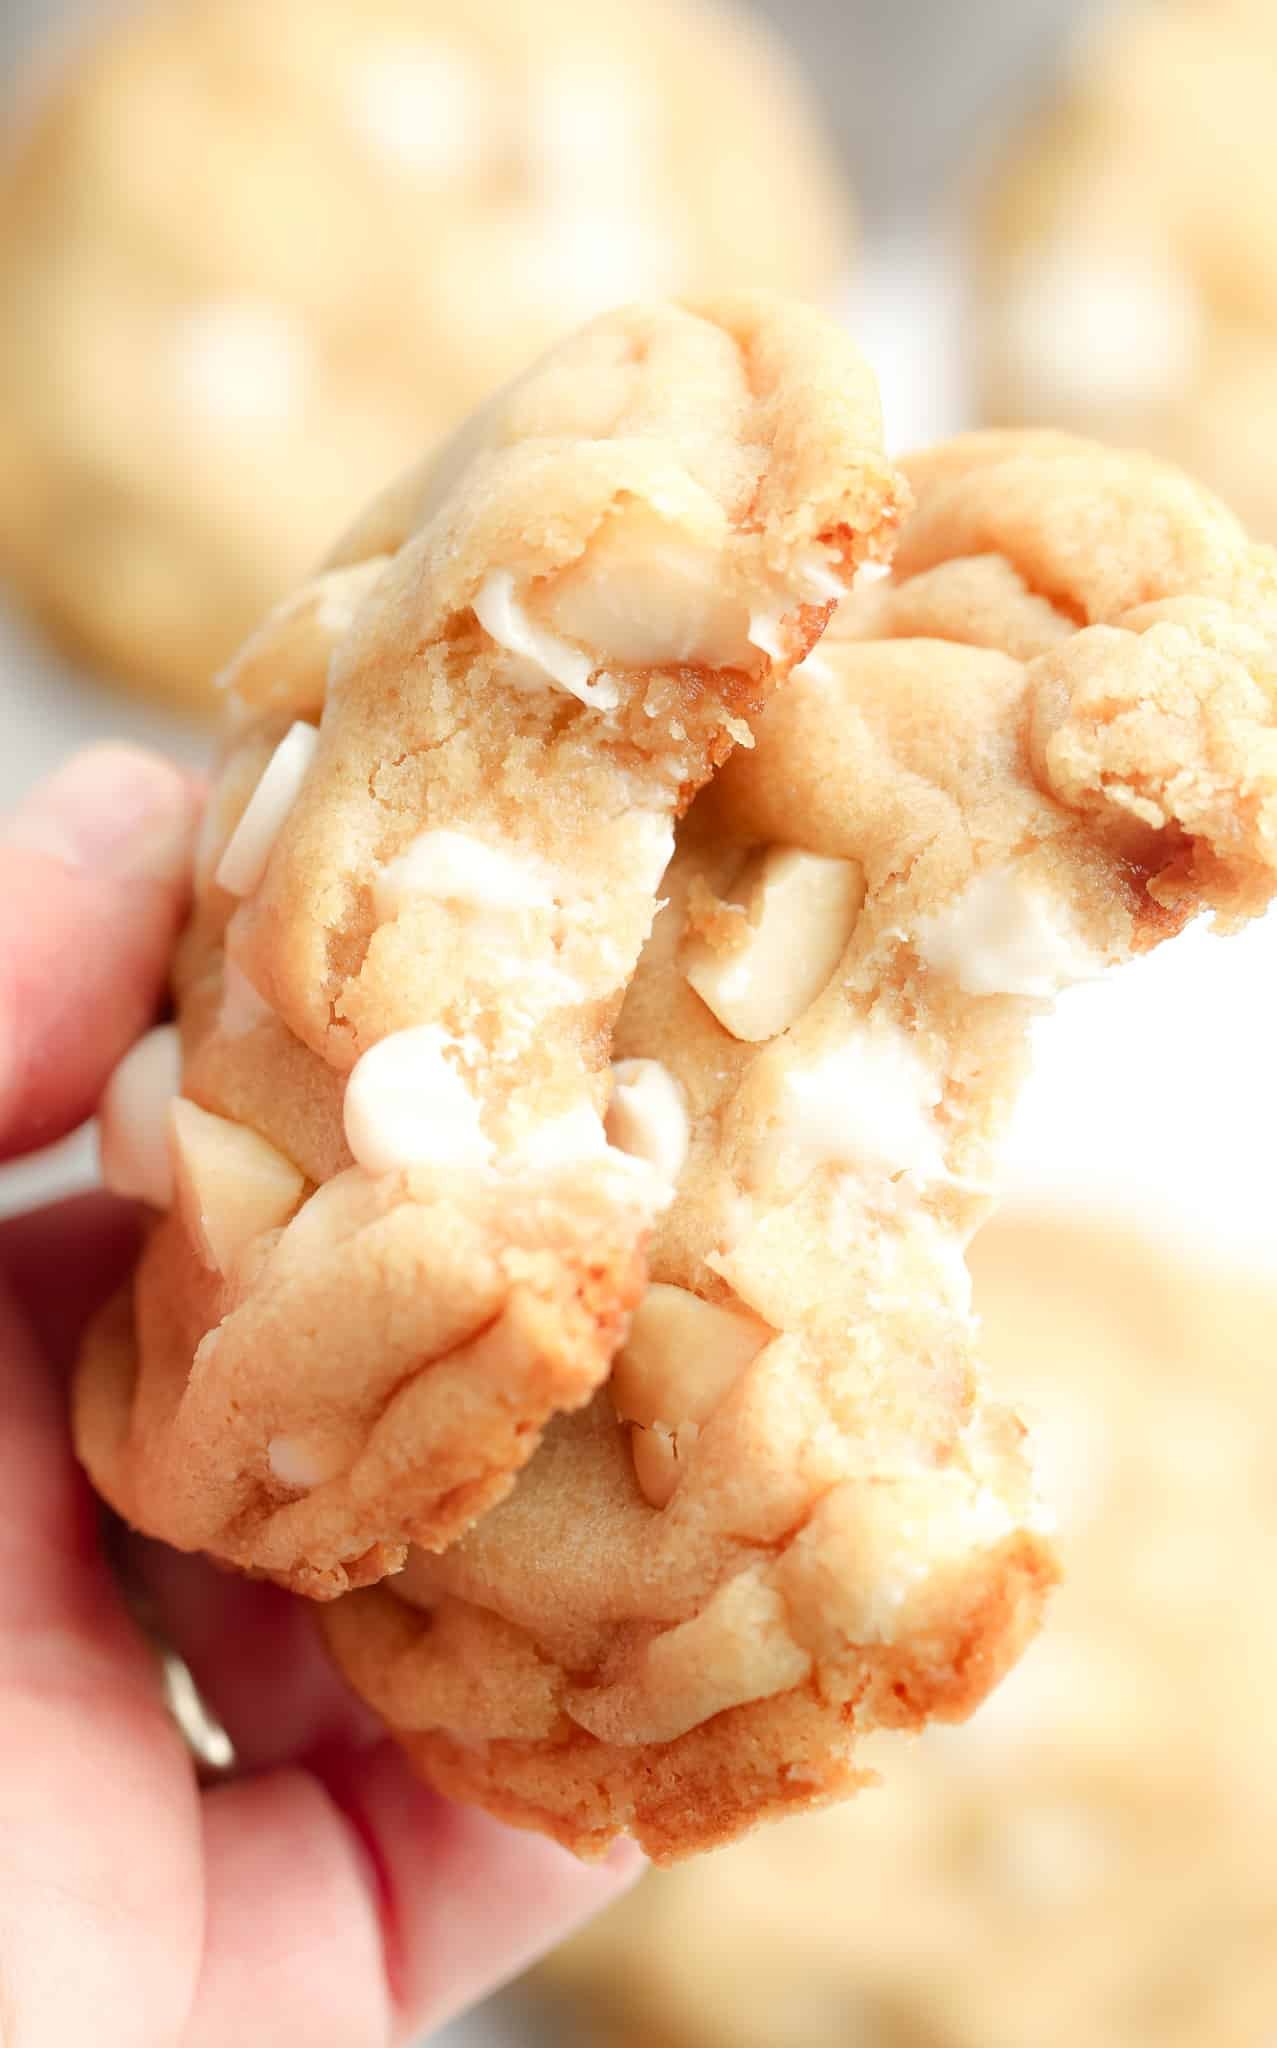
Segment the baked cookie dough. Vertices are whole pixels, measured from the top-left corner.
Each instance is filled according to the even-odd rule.
[[[1032,121],[989,180],[978,224],[972,317],[983,417],[996,424],[1050,424],[1140,444],[1178,463],[1219,493],[1256,533],[1277,540],[1277,489],[1269,453],[1277,434],[1277,147],[1277,11],[1261,0],[1168,0],[1131,9],[1087,39],[1057,100]]]
[[[681,1169],[685,1115],[675,1083],[611,1068],[613,1024],[655,912],[677,817],[813,644],[860,563],[890,551],[906,490],[883,456],[876,385],[847,334],[815,311],[758,294],[691,310],[662,304],[609,315],[564,344],[477,416],[436,461],[373,508],[327,570],[267,620],[227,672],[231,735],[197,858],[196,907],[175,963],[178,1020],[135,1047],[109,1086],[101,1117],[107,1182],[162,1208],[134,1281],[89,1336],[75,1392],[78,1447],[101,1493],[135,1526],[324,1598],[397,1567],[409,1541],[440,1548],[506,1492],[552,1413],[580,1406],[605,1377],[643,1286],[643,1244]]]
[[[888,578],[864,582],[687,818],[613,1041],[618,1073],[684,1104],[687,1160],[648,1250],[649,1284],[604,1392],[553,1427],[509,1497],[442,1556],[413,1555],[400,1580],[336,1604],[323,1624],[342,1668],[440,1788],[593,1855],[624,1831],[666,1861],[855,1788],[870,1731],[966,1717],[1027,1640],[1053,1570],[1014,1415],[984,1388],[962,1254],[989,1207],[997,1145],[1023,1073],[1032,1023],[1061,988],[1146,951],[1206,909],[1226,928],[1265,908],[1277,882],[1277,556],[1249,544],[1231,514],[1173,470],[1059,435],[965,437],[904,465],[917,497]]]
[[[592,315],[625,299],[758,286],[829,300],[843,279],[850,241],[846,200],[816,114],[785,53],[749,14],[695,0],[176,0],[148,0],[88,41],[29,116],[0,176],[0,563],[64,644],[117,679],[208,709],[214,675],[268,608],[298,583],[368,496],[538,353]]]
[[[1271,1704],[1277,1684],[1277,1623],[1265,1591],[1277,1567],[1277,1391],[1272,1373],[1277,1286],[1109,1223],[1025,1216],[993,1223],[972,1248],[974,1294],[993,1383],[1031,1417],[1048,1487],[1059,1504],[1065,1578],[1043,1636],[967,1728],[931,1731],[907,1752],[879,1743],[884,1783],[844,1808],[794,1821],[713,1857],[653,1876],[555,1958],[554,1982],[586,2003],[579,2032],[564,2019],[563,2036],[586,2048],[920,2048],[1223,2048],[1267,2041],[1277,2009],[1277,1824]]]

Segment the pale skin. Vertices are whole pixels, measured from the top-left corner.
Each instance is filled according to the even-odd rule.
[[[203,1788],[163,1705],[153,1653],[133,1622],[102,1549],[102,1522],[68,1440],[65,1386],[81,1325],[127,1267],[138,1224],[128,1205],[91,1194],[0,1223],[0,1553],[9,1567],[0,1574],[0,2037],[8,2048],[228,2048],[392,2048],[416,2040],[518,1970],[631,1881],[639,1861],[627,1848],[589,1869],[548,1842],[444,1801],[415,1780],[327,1668],[302,1605],[155,1546],[134,1543],[127,1562],[235,1744],[238,1770],[228,1781]],[[159,1007],[168,952],[185,904],[198,794],[171,766],[119,747],[84,754],[31,794],[0,831],[0,1156],[12,1159],[60,1136],[91,1114],[109,1071]]]

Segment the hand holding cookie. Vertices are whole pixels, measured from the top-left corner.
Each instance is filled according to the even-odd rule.
[[[0,1777],[5,2011],[32,2041],[211,2048],[261,2041],[264,2011],[274,2038],[335,2045],[408,2040],[475,1997],[626,1882],[634,1857],[592,1873],[551,1847],[438,1800],[370,1730],[325,1665],[299,1603],[168,1552],[133,1549],[130,1572],[145,1580],[153,1620],[184,1652],[233,1741],[244,1777],[204,1788],[168,1714],[157,1655],[128,1612],[99,1543],[101,1516],[69,1446],[64,1385],[85,1320],[136,1256],[136,1206],[93,1193],[0,1224],[0,1540],[9,1563],[0,1588]],[[78,1122],[161,995],[174,934],[187,905],[197,795],[172,768],[121,747],[77,757],[0,828],[0,914],[6,975],[1,1001],[0,1147],[9,1157],[49,1142]]]
[[[229,736],[197,857],[195,910],[176,954],[177,1027],[131,1053],[107,1094],[108,1167],[158,1211],[134,1279],[89,1332],[76,1379],[76,1440],[98,1488],[136,1528],[329,1602],[328,1639],[348,1676],[435,1784],[594,1856],[626,1832],[666,1860],[854,1789],[865,1735],[969,1714],[1036,1630],[1056,1568],[1019,1418],[986,1388],[969,1313],[964,1249],[990,1206],[997,1152],[1041,1005],[1213,913],[1224,928],[1262,911],[1277,885],[1277,569],[1218,504],[1170,469],[1055,434],[970,436],[890,469],[871,381],[848,339],[816,315],[761,298],[609,315],[545,359],[360,519],[319,578],[267,620],[228,671]]]

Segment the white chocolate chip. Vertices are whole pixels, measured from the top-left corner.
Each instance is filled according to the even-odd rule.
[[[242,1036],[276,1014],[237,964],[228,959],[224,961],[222,995],[217,1018],[217,1031],[228,1037]]]
[[[556,685],[587,706],[604,711],[614,709],[620,700],[616,683],[605,677],[596,684],[590,682],[596,665],[587,653],[535,622],[515,594],[515,577],[508,571],[495,570],[488,573],[474,601],[474,610],[481,627],[501,646],[530,663]]]
[[[592,1106],[583,1103],[557,1117],[548,1119],[532,1127],[520,1141],[516,1152],[517,1163],[523,1167],[542,1169],[605,1156],[606,1140],[602,1121]]]
[[[711,666],[743,665],[749,660],[746,608],[724,588],[722,557],[716,549],[695,545],[649,511],[636,508],[608,522],[582,558],[554,581],[543,599],[545,613],[557,631],[596,650],[600,662],[626,668],[695,663]]]
[[[177,1202],[188,1233],[207,1267],[226,1275],[249,1244],[267,1232],[283,1225],[297,1208],[305,1187],[304,1175],[260,1134],[241,1124],[206,1111],[193,1102],[179,1097],[170,1103],[170,1137]]]
[[[548,209],[534,201],[533,208],[507,218],[508,233],[501,249],[503,289],[511,306],[528,305],[541,309],[551,303],[567,328],[627,298],[667,297],[676,288],[683,265],[677,224],[652,216],[650,194],[645,195],[643,210],[627,212],[606,194],[601,201],[580,188],[568,201]]]
[[[458,1068],[445,1055],[455,1041],[436,1025],[412,1027],[387,1035],[361,1057],[348,1078],[343,1105],[346,1140],[357,1163],[374,1174],[418,1165],[472,1167],[488,1164],[494,1148],[481,1128],[479,1104]]]
[[[305,602],[314,602],[317,628],[335,643],[345,638],[368,595],[381,580],[389,559],[387,555],[376,555],[364,561],[324,572],[302,590],[293,602],[299,610]]]
[[[348,106],[352,123],[374,152],[397,168],[421,178],[441,182],[463,178],[482,161],[485,127],[483,78],[460,52],[439,41],[388,42],[359,64],[349,82]]]
[[[196,889],[203,892],[212,878],[229,832],[229,816],[235,794],[234,774],[224,771],[211,785],[203,810],[195,843],[193,863],[193,878]]]
[[[922,1058],[901,1029],[889,1022],[872,1020],[809,1066],[790,1068],[785,1077],[785,1114],[764,1146],[770,1156],[779,1147],[806,1174],[827,1163],[860,1170],[871,1169],[890,1175],[910,1174],[923,1181],[942,1178],[946,1171],[941,1135],[933,1113],[943,1096],[940,1077]]]
[[[705,1424],[745,1369],[771,1339],[767,1327],[744,1313],[707,1302],[686,1289],[661,1283],[650,1284],[635,1312],[627,1342],[616,1359],[609,1386],[618,1417],[650,1427],[659,1422],[672,1430],[686,1423]]]
[[[268,1462],[272,1474],[282,1485],[298,1491],[307,1491],[335,1477],[344,1469],[347,1459],[343,1447],[318,1437],[276,1435],[269,1440],[267,1447]]]
[[[792,848],[770,847],[749,862],[729,900],[746,912],[737,944],[724,948],[695,933],[685,938],[680,960],[686,979],[723,1026],[738,1040],[758,1043],[787,1029],[825,989],[848,943],[864,899],[865,879],[859,863],[817,856]]]
[[[784,650],[781,636],[782,614],[770,612],[752,612],[749,618],[747,636],[750,644],[765,653],[770,659],[778,661],[784,658]]]
[[[1066,241],[1039,251],[1015,275],[1000,303],[1002,338],[1009,370],[1030,412],[1078,417],[1097,408],[1143,409],[1178,399],[1194,379],[1204,339],[1202,308],[1188,276],[1179,267],[1143,264],[1128,257],[1103,264]]]
[[[648,1162],[672,1189],[686,1160],[689,1134],[688,1120],[682,1088],[663,1065],[650,1059],[627,1059],[613,1064],[613,1089],[605,1123],[607,1140],[620,1151]]]
[[[221,429],[246,432],[279,425],[306,404],[313,377],[313,356],[304,332],[281,310],[264,300],[230,298],[196,307],[184,320],[175,338],[175,374],[178,392],[194,414]]]
[[[167,1025],[151,1030],[125,1055],[108,1082],[99,1107],[99,1139],[102,1174],[107,1187],[118,1194],[147,1201],[157,1208],[167,1208],[173,1199],[173,1176],[168,1140],[169,1109],[181,1081],[181,1050],[177,1026]]]
[[[907,1607],[942,1581],[961,1576],[973,1557],[995,1547],[1018,1526],[1008,1506],[990,1489],[959,1469],[930,1469],[907,1474],[847,1481],[826,1495],[799,1542],[820,1562],[820,1616],[833,1641],[886,1645],[898,1637]],[[796,1550],[793,1563],[803,1562]]]
[[[615,841],[615,856],[624,862],[625,869],[635,888],[643,894],[655,894],[674,851],[674,830],[672,820],[664,813],[639,808],[617,820],[610,835]]]
[[[917,933],[918,956],[933,971],[950,976],[964,992],[973,995],[1006,994],[1039,998],[1054,996],[1061,988],[1103,973],[1105,961],[1083,940],[1064,905],[1012,866],[979,874],[955,899],[921,925]]]
[[[374,883],[374,900],[380,917],[393,917],[405,903],[420,895],[491,911],[518,911],[552,906],[556,896],[550,878],[533,856],[515,855],[465,833],[447,828],[424,831],[378,874]]]
[[[632,205],[639,209],[653,204],[645,173],[653,154],[651,97],[628,67],[603,57],[593,57],[584,47],[538,66],[526,83],[531,165],[540,197],[547,207],[576,208],[591,203],[615,215]],[[636,291],[632,277],[622,280],[617,297]]]
[[[791,564],[798,585],[811,600],[818,602],[840,601],[847,594],[848,584],[839,556],[832,547],[812,542],[807,548],[796,551]]]
[[[276,838],[301,789],[319,743],[317,727],[297,721],[277,746],[216,868],[215,879],[219,887],[242,898],[252,894],[262,879]]]

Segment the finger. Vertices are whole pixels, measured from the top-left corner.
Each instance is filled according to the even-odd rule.
[[[625,1886],[641,1865],[636,1851],[590,1869],[539,1837],[510,1831],[480,1812],[450,1805],[413,1778],[400,1752],[384,1743],[375,1750],[327,1757],[309,1773],[278,1773],[206,1794],[207,1936],[204,1971],[186,2048],[222,2048],[230,2040],[250,2040],[269,2048],[304,2040],[310,2048],[383,2048],[388,2040],[406,2045],[506,1980]]]
[[[400,1749],[387,1741],[375,1749],[317,1759],[313,1766],[360,1839],[378,1876],[388,1975],[399,2016],[399,2039],[415,2040],[422,2029],[436,2027],[511,1978],[631,1884],[645,1866],[635,1845],[623,1841],[600,1863],[587,1865],[541,1835],[507,1827],[478,1808],[452,1803],[417,1779]]]
[[[147,1618],[161,1639],[186,1662],[204,1704],[230,1737],[241,1770],[257,1770],[295,1760],[330,1745],[355,1745],[375,1739],[379,1726],[342,1682],[323,1649],[309,1605],[269,1585],[245,1580],[219,1569],[203,1558],[185,1555],[137,1536],[124,1549],[125,1570],[147,1597]]]
[[[258,2048],[385,2048],[391,2038],[392,2000],[386,1977],[375,1890],[360,1844],[313,1776],[297,1769],[216,1787],[204,1796],[205,1936],[203,1968],[182,2048],[227,2048],[230,2043],[251,2043]]]
[[[72,1367],[87,1320],[123,1281],[135,1258],[141,1234],[141,1219],[136,1204],[93,1191],[0,1221],[0,1282],[6,1282],[44,1357],[63,1375]]]
[[[168,958],[185,903],[197,808],[195,787],[176,767],[132,748],[110,745],[83,752],[35,789],[0,829],[0,1157],[49,1143],[91,1115],[111,1069],[151,1018],[164,986]]]
[[[202,1908],[196,1794],[188,1761],[164,1712],[153,1660],[123,1611],[98,1549],[93,1502],[69,1450],[60,1380],[46,1370],[10,1300],[0,1294],[0,1815],[0,1974],[5,2014],[29,2041],[93,2041],[96,2048],[135,2048],[139,2039],[178,2040],[201,1939]]]

